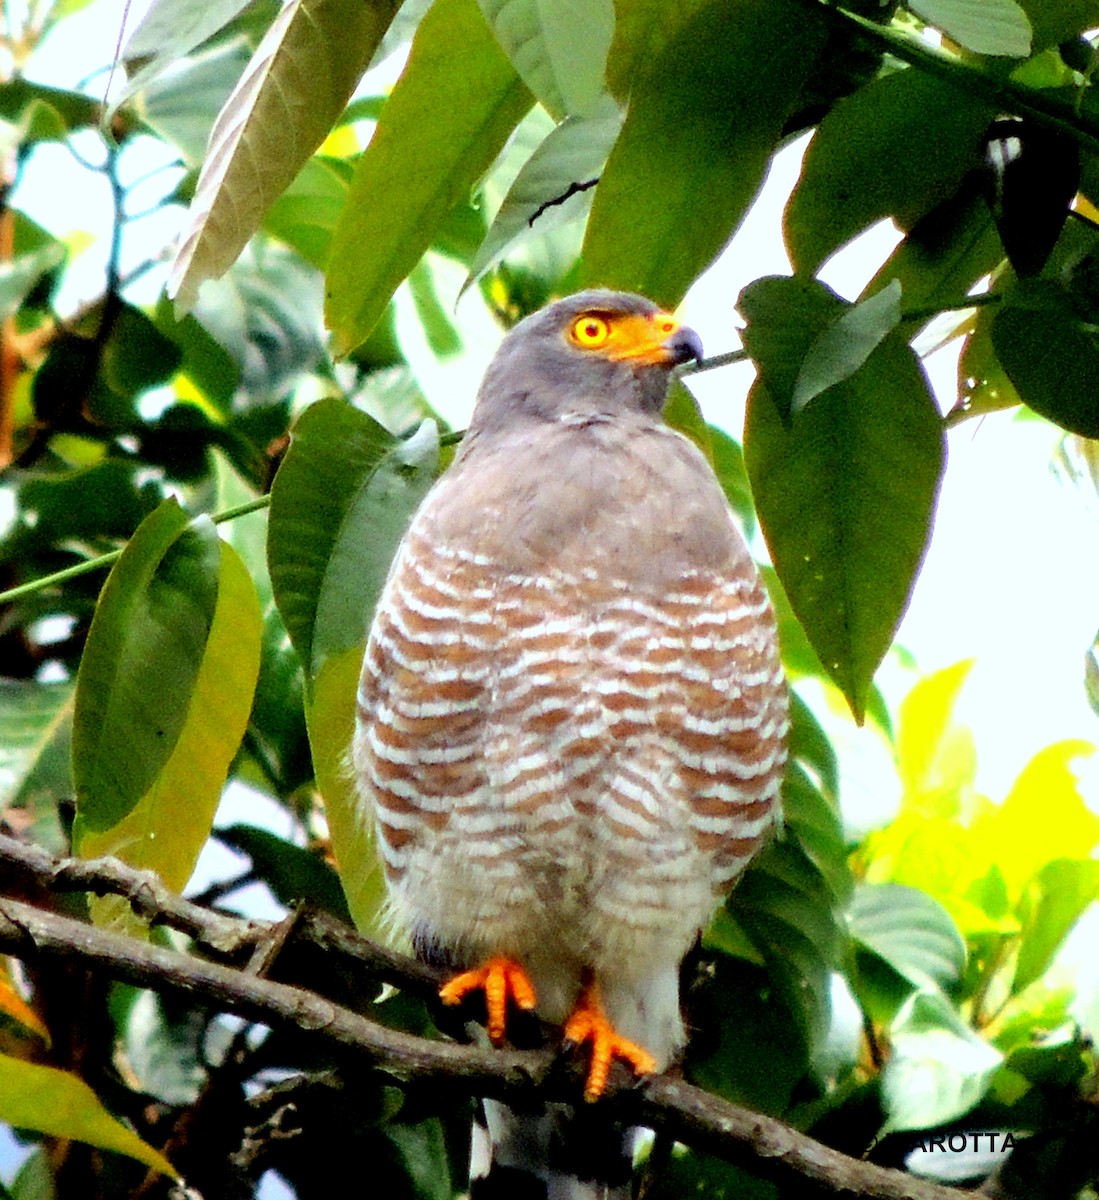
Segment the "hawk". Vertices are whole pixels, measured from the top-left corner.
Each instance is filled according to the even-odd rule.
[[[701,452],[660,417],[673,368],[703,354],[699,336],[643,297],[593,289],[554,303],[512,328],[485,374],[468,431],[453,464],[425,498],[401,544],[374,616],[361,675],[353,759],[361,795],[375,822],[393,917],[419,950],[459,970],[441,993],[449,1004],[483,992],[492,1041],[503,1041],[510,1007],[534,1010],[589,1054],[585,1099],[598,1099],[616,1058],[640,1074],[664,1068],[685,1040],[678,995],[678,966],[715,908],[766,840],[776,821],[788,723],[786,692],[770,603],[719,483]],[[558,1116],[517,1116],[497,1106],[489,1112],[495,1171],[536,1180],[507,1194],[556,1197],[620,1195],[624,1142],[607,1158],[562,1150]]]

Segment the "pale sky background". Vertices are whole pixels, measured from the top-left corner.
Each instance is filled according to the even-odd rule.
[[[979,788],[999,799],[1030,756],[1048,743],[1070,737],[1099,740],[1099,724],[1087,704],[1083,688],[1084,656],[1099,626],[1099,504],[1092,489],[1068,482],[1051,467],[1062,434],[1043,422],[1021,422],[1010,411],[963,424],[949,434],[949,460],[931,546],[897,639],[927,672],[972,656],[977,662],[962,695],[958,714],[974,731],[979,758]],[[691,290],[680,312],[700,332],[709,356],[739,347],[735,301],[741,287],[761,275],[790,273],[779,232],[783,202],[794,182],[806,138],[780,155],[755,208],[723,257]],[[51,145],[34,155],[15,201],[58,236],[93,230],[98,237],[74,269],[70,302],[101,287],[109,200],[102,180],[77,169],[67,151]],[[465,423],[479,376],[501,335],[472,294],[458,305],[455,319],[470,347],[461,357],[439,363],[417,350],[422,338],[406,292],[400,293],[398,330],[430,401],[458,427]],[[837,717],[831,728],[842,748],[844,818],[854,831],[883,822],[896,804],[896,784],[887,745],[872,727],[859,730]],[[70,87],[75,74],[85,74],[112,58],[122,7],[120,0],[101,0],[64,23],[65,41],[44,47],[31,77]],[[740,437],[751,367],[738,364],[690,380],[708,419]],[[885,224],[836,256],[821,276],[841,294],[853,299],[891,249],[897,234]],[[136,263],[180,226],[183,211],[171,208],[130,231],[123,265]],[[1074,936],[1071,957],[1086,968],[1081,1003],[1094,1004],[1099,978],[1095,920]],[[955,402],[954,351],[947,349],[926,364],[944,412]],[[270,824],[286,834],[285,814],[238,793],[225,816]],[[889,660],[878,676],[893,708],[916,677]],[[438,259],[436,273],[444,303],[457,294],[464,272]],[[144,299],[154,299],[164,274],[153,272]],[[128,23],[131,29],[145,4],[138,0]],[[7,1178],[9,1155],[0,1152]]]

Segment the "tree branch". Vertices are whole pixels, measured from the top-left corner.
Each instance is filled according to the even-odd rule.
[[[31,962],[40,957],[74,959],[93,972],[161,992],[171,992],[270,1027],[294,1027],[323,1039],[403,1085],[431,1084],[514,1102],[537,1098],[576,1101],[577,1081],[554,1051],[497,1050],[420,1038],[382,1026],[313,992],[100,929],[10,898],[0,898],[0,950]],[[849,1158],[773,1118],[736,1106],[665,1074],[637,1084],[612,1080],[605,1101],[623,1121],[653,1126],[679,1141],[730,1160],[779,1183],[813,1183],[822,1190],[885,1200],[956,1200],[963,1194],[900,1172]],[[280,927],[211,912],[171,894],[157,878],[110,860],[57,860],[39,850],[0,836],[0,860],[49,888],[124,894],[142,915],[185,930],[203,944],[253,955]],[[308,937],[371,973],[420,991],[435,989],[439,977],[431,969],[381,948],[321,918],[305,922]]]

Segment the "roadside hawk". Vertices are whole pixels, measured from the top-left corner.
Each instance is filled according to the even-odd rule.
[[[503,1041],[510,1008],[534,1009],[588,1055],[587,1100],[599,1097],[615,1058],[641,1074],[665,1067],[684,1040],[678,993],[678,966],[719,902],[766,840],[776,821],[789,716],[772,609],[719,484],[702,453],[660,418],[673,367],[702,356],[699,336],[643,297],[589,290],[557,302],[522,321],[505,338],[485,376],[461,452],[421,505],[398,551],[370,630],[359,690],[354,765],[362,797],[376,824],[394,919],[422,953],[460,972],[442,991],[446,1002],[483,992],[492,1041]],[[629,1167],[625,1134],[607,1151],[569,1149],[570,1127],[598,1121],[599,1107],[580,1103],[575,1113],[513,1113],[497,1105],[487,1107],[493,1173],[474,1182],[473,1196],[625,1196]]]

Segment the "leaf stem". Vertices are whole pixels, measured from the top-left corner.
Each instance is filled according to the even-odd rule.
[[[38,592],[86,574],[109,567],[118,560],[125,548],[121,548],[12,588],[0,593],[0,605],[8,604]],[[210,516],[210,520],[219,524],[268,507],[271,499],[266,494]]]

